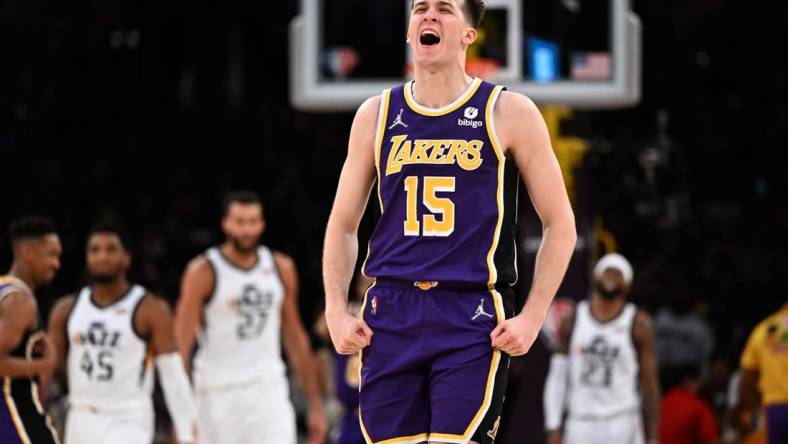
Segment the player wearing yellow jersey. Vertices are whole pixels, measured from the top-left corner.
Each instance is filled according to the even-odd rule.
[[[734,417],[741,417],[742,412],[750,411],[757,407],[759,393],[765,418],[767,439],[768,444],[788,443],[788,301],[779,311],[767,318],[755,327],[750,336],[740,361],[741,373],[739,402],[734,410]]]

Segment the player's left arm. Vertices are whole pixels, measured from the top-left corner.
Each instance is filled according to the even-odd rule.
[[[758,381],[760,376],[761,360],[761,346],[764,342],[764,329],[759,325],[753,330],[748,339],[740,360],[740,375],[738,386],[738,397],[736,403],[729,414],[731,423],[741,436],[745,436],[752,431],[754,423],[752,412],[756,410],[761,403],[760,394],[758,390]]]
[[[319,375],[311,364],[314,360],[314,355],[306,332],[299,314],[298,303],[299,280],[297,270],[293,260],[289,256],[275,251],[274,256],[285,290],[285,295],[282,307],[282,324],[283,342],[288,359],[300,379],[309,403],[308,425],[309,429],[309,444],[318,444],[324,441],[327,429],[318,380]]]
[[[141,302],[134,321],[138,332],[142,335],[148,337],[164,395],[166,404],[171,417],[176,435],[180,444],[195,442],[196,407],[192,390],[181,358],[178,352],[175,339],[172,313],[168,304],[163,300],[152,295],[146,295]]]
[[[558,162],[551,145],[549,132],[540,112],[534,103],[524,95],[503,91],[494,110],[495,125],[501,146],[507,156],[514,161],[524,180],[533,206],[543,225],[543,238],[536,257],[534,276],[525,307],[518,316],[500,323],[492,333],[493,346],[512,355],[523,355],[529,350],[539,333],[551,303],[562,281],[572,255],[577,237],[574,217]]]
[[[660,394],[655,348],[655,341],[652,318],[643,311],[638,311],[635,317],[633,331],[633,338],[637,349],[640,369],[640,383],[642,394],[646,431],[648,442],[658,442],[659,436]]]

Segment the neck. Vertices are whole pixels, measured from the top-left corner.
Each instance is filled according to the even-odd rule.
[[[220,248],[223,255],[233,263],[243,268],[248,268],[253,266],[257,260],[257,253],[256,249],[246,252],[239,251],[230,241],[223,243]]]
[[[621,296],[611,300],[605,300],[601,295],[593,294],[591,300],[590,309],[595,318],[602,322],[606,322],[617,316],[621,311],[626,300]]]
[[[127,293],[130,285],[124,276],[110,283],[94,284],[93,287],[93,296],[96,302],[97,302],[101,305],[107,305],[116,301]]]
[[[464,64],[441,69],[433,69],[425,67],[416,67],[414,76],[415,80],[413,87],[413,91],[414,99],[421,105],[432,108],[441,108],[453,102],[464,93],[473,79],[464,70]]]
[[[12,276],[24,282],[30,289],[35,290],[38,286],[37,282],[33,278],[31,273],[21,264],[15,261],[12,265],[8,273],[9,276]]]

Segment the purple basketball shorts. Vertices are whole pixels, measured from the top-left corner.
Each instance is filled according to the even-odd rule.
[[[508,288],[498,290],[446,288],[439,283],[380,280],[367,291],[361,314],[374,333],[370,346],[362,350],[360,394],[360,418],[362,431],[368,443],[416,443],[432,440],[451,443],[465,443],[471,440],[481,443],[492,443],[497,432],[507,379],[509,356],[492,348],[490,334],[500,321],[512,316],[513,291]]]
[[[774,404],[766,407],[767,440],[769,444],[781,444],[788,443],[788,404]]]

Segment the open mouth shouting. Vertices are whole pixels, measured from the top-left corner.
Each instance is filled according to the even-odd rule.
[[[431,29],[423,29],[419,37],[420,44],[424,46],[432,46],[436,45],[440,43],[441,39],[437,32]]]

